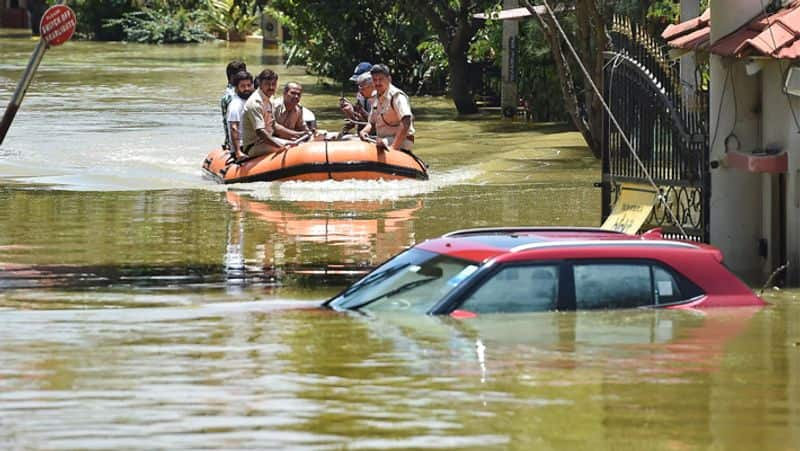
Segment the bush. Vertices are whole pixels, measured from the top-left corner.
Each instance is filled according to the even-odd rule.
[[[191,11],[181,8],[174,11],[159,9],[144,8],[140,11],[126,12],[120,19],[105,20],[105,27],[121,27],[124,40],[132,42],[164,44],[175,43],[193,43],[205,41],[214,38],[206,31],[203,19],[203,13],[199,11]]]
[[[134,8],[129,0],[75,0],[69,3],[70,7],[75,11],[77,18],[77,22],[76,33],[82,38],[105,41],[110,41],[121,40],[124,35],[123,29],[121,24],[116,24],[109,26],[104,25],[110,20],[121,18],[125,14],[134,11]]]

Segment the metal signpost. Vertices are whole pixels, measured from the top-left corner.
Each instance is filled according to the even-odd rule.
[[[60,45],[69,40],[73,34],[77,23],[75,14],[67,5],[59,4],[48,9],[42,17],[40,24],[40,31],[41,37],[21,78],[0,122],[0,146],[3,141],[20,106],[26,92],[47,48]]]

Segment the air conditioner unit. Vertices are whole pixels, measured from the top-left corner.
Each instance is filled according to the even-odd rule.
[[[800,67],[792,67],[789,68],[785,82],[784,91],[788,94],[794,96],[800,96]]]

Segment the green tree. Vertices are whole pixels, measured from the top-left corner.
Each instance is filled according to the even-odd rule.
[[[413,88],[418,80],[413,71],[420,58],[417,46],[428,34],[426,26],[413,18],[408,7],[391,0],[272,0],[267,9],[289,29],[291,37],[288,41],[290,59],[303,61],[313,73],[344,81],[350,77],[355,66],[360,60],[386,64],[392,69],[394,82],[407,89]]]
[[[603,109],[601,99],[588,85],[583,73],[574,67],[574,60],[559,32],[556,22],[550,14],[534,7],[528,0],[522,0],[524,4],[538,21],[548,41],[560,85],[566,112],[575,126],[582,135],[593,154],[599,158],[601,154],[603,125]],[[593,0],[576,0],[553,6],[554,10],[569,11],[574,15],[573,35],[569,37],[595,85],[602,89],[604,76],[604,59],[603,54],[608,44],[606,29],[607,16],[612,13],[610,8],[606,8],[604,3],[599,4]]]
[[[105,26],[108,20],[121,19],[124,14],[133,12],[138,9],[132,1],[128,0],[75,0],[69,4],[75,11],[78,23],[77,24],[76,31],[82,38],[105,41],[116,41],[124,39],[124,33],[122,24],[118,23],[110,26]]]
[[[482,23],[472,17],[478,13],[483,12],[497,4],[497,0],[407,0],[401,4],[406,5],[417,16],[422,16],[441,42],[447,56],[449,75],[449,91],[457,109],[460,114],[476,113],[477,109],[469,84],[469,76],[468,53],[473,40]]]
[[[261,11],[257,6],[255,0],[206,0],[204,7],[205,7],[204,16],[211,32],[215,33],[222,38],[231,41],[245,41],[247,34],[252,32],[258,29]]]

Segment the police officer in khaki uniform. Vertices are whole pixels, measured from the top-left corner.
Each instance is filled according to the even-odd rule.
[[[394,150],[412,150],[414,139],[413,114],[411,110],[408,96],[402,90],[391,84],[391,76],[388,66],[381,64],[376,64],[370,71],[377,96],[369,116],[369,123],[358,133],[362,139],[367,140],[370,133],[374,127],[377,137],[377,145],[379,149]]]
[[[278,76],[271,70],[265,69],[258,75],[257,80],[258,87],[245,103],[242,115],[242,134],[243,146],[242,151],[249,158],[284,150],[286,142],[274,136],[275,130],[273,106],[270,99],[275,92],[277,86]]]

